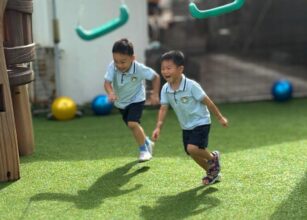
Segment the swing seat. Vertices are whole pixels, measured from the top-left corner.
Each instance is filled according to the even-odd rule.
[[[196,5],[195,3],[191,2],[189,5],[189,10],[191,15],[196,18],[201,19],[207,18],[210,17],[218,16],[222,14],[228,13],[241,8],[245,2],[245,0],[234,0],[233,2],[228,4],[211,9],[205,10],[199,10]]]
[[[89,41],[95,39],[108,33],[122,26],[127,22],[129,18],[129,14],[128,7],[125,5],[121,5],[120,8],[120,16],[117,18],[113,19],[99,27],[89,30],[84,29],[81,25],[78,25],[76,29],[76,31],[79,37],[84,40]]]

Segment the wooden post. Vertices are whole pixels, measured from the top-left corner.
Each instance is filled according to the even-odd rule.
[[[27,85],[21,85],[23,86],[11,87],[11,93],[14,111],[14,115],[15,119],[17,136],[18,143],[18,147],[20,156],[23,156],[32,154],[34,150],[34,139],[32,121],[32,115],[29,102],[29,98]]]
[[[5,58],[4,54],[3,41],[4,30],[3,25],[3,16],[7,1],[8,0],[2,0],[0,3],[0,181],[8,181],[20,179],[19,162],[18,148],[17,141],[17,137],[14,118],[10,89],[7,72]]]
[[[28,63],[34,59],[34,47],[32,35],[32,18],[33,4],[32,0],[9,0],[5,12],[5,21],[4,25],[5,35],[4,34],[6,51],[6,58],[7,68],[13,70],[12,72],[17,69],[19,65],[29,65]],[[31,112],[30,107],[29,96],[27,86],[28,80],[23,80],[25,72],[30,73],[33,75],[32,71],[28,72],[27,68],[24,72],[20,72],[20,77],[16,73],[16,79],[10,80],[11,90],[17,135],[19,154],[22,156],[32,154],[34,150],[34,138]]]

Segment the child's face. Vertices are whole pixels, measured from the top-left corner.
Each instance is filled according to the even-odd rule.
[[[127,72],[130,68],[131,65],[135,58],[136,57],[125,54],[117,53],[113,53],[113,59],[116,67],[119,71],[123,72]]]
[[[178,78],[180,78],[184,68],[183,66],[178,66],[171,60],[163,60],[161,64],[161,73],[164,78],[167,82],[171,83],[175,82]]]

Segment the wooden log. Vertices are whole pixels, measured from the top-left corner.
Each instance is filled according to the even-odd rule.
[[[4,48],[5,56],[6,60],[6,64],[11,67],[12,66],[15,64],[26,63],[27,63],[34,60],[35,56],[35,44],[33,43],[25,46],[21,46]]]
[[[9,181],[16,180],[20,178],[19,160],[17,138],[13,109],[10,89],[6,67],[3,44],[3,16],[7,0],[2,0],[0,3],[0,181]]]
[[[13,87],[27,84],[33,81],[34,80],[34,76],[33,72],[31,68],[23,67],[16,67],[13,69],[8,69],[7,71],[9,78],[9,83],[11,87]]]
[[[4,16],[5,24],[4,31],[5,44],[7,55],[6,53],[7,64],[10,64],[7,69],[16,67],[12,64],[17,64],[18,59],[23,61],[21,63],[29,63],[33,58],[33,52],[32,50],[26,51],[31,47],[33,50],[32,26],[32,9],[28,10],[33,5],[32,0],[10,0]],[[26,85],[20,85],[17,87],[11,85],[12,89],[12,96],[15,119],[19,152],[21,156],[32,154],[35,146],[33,129],[28,90]],[[11,54],[15,53],[15,57],[13,60]],[[19,54],[23,52],[22,48],[25,49],[23,54]]]
[[[20,156],[29,155],[33,153],[34,149],[34,139],[33,132],[32,119],[29,101],[28,90],[27,85],[24,85],[16,87],[11,87],[11,93],[13,104],[15,121],[19,123],[16,123],[16,127],[18,143],[18,147]]]

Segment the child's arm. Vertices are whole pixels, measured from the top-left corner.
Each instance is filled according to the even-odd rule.
[[[203,104],[205,104],[208,108],[215,116],[218,120],[221,125],[225,127],[228,127],[228,122],[227,118],[224,117],[221,113],[218,108],[208,96],[206,96],[203,100]]]
[[[156,127],[152,134],[152,140],[155,141],[159,138],[160,132],[160,131],[162,128],[164,120],[167,114],[168,109],[168,105],[161,105],[158,115],[158,117]]]
[[[155,74],[154,78],[152,80],[152,85],[153,89],[151,94],[150,97],[150,101],[152,105],[157,105],[159,104],[159,100],[160,84],[160,76],[157,74]]]
[[[115,94],[113,90],[112,83],[108,81],[105,81],[104,84],[105,91],[107,92],[108,96],[110,102],[114,102],[117,98],[117,96]]]

